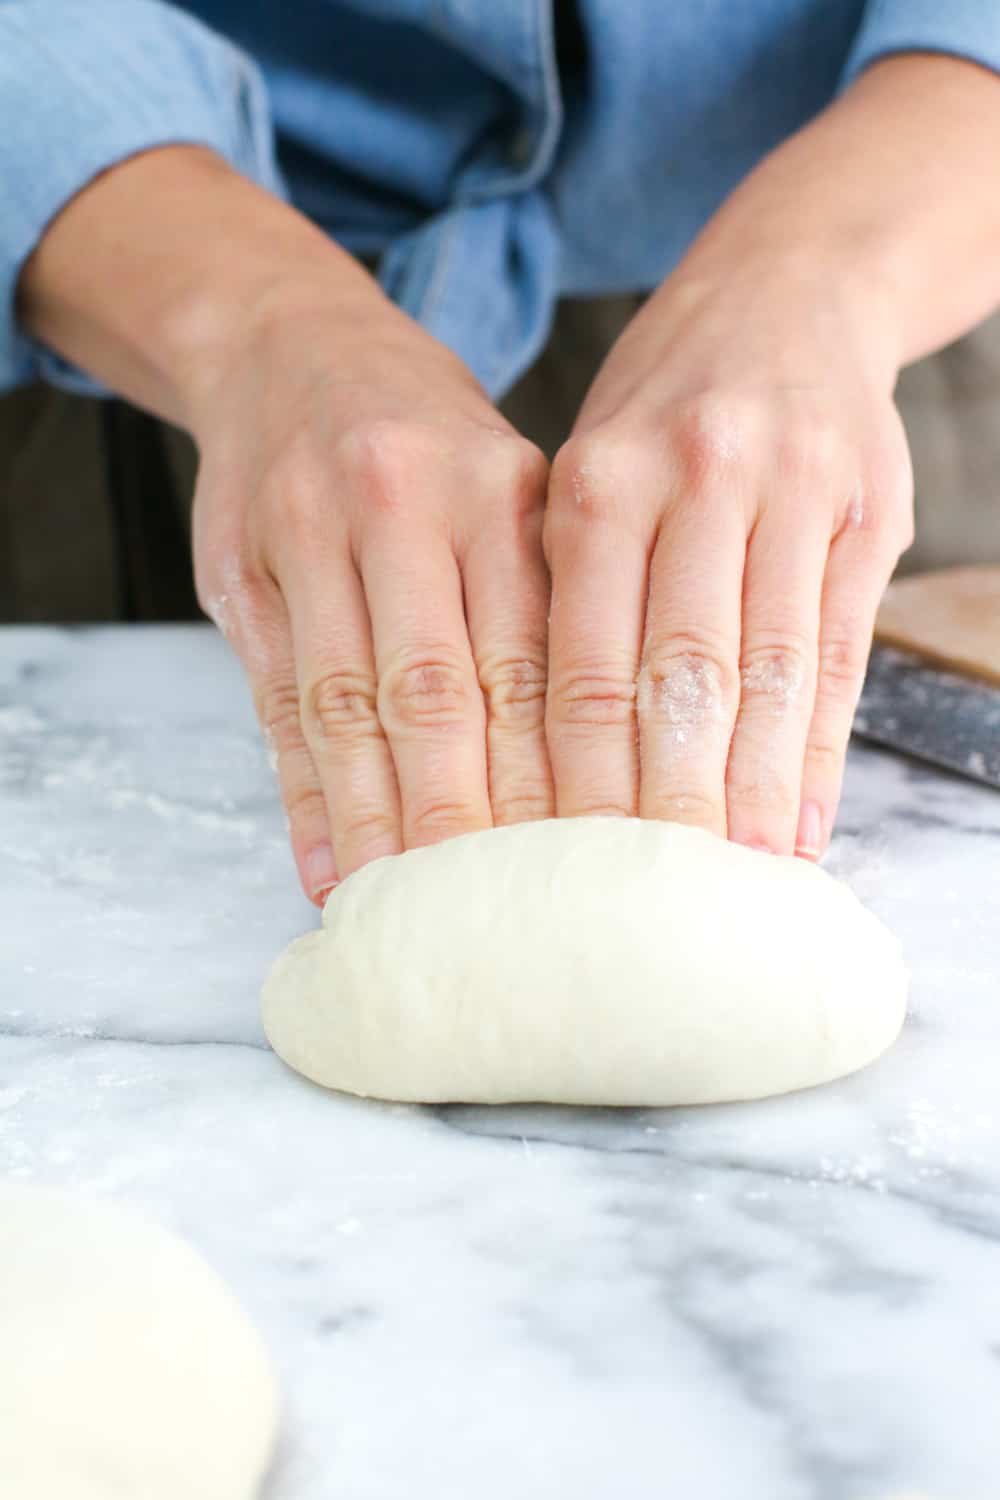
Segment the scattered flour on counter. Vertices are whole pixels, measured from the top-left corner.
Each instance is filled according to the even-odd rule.
[[[32,733],[40,731],[45,728],[45,722],[31,707],[24,705],[11,705],[0,708],[0,733]]]
[[[170,823],[185,822],[208,831],[232,834],[248,842],[254,838],[257,832],[257,823],[254,819],[221,814],[217,812],[170,801],[155,793],[143,793],[133,789],[118,789],[109,793],[108,802],[115,810],[138,806],[146,809],[162,821]]]

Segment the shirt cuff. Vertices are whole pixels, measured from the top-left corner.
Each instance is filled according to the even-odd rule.
[[[9,0],[0,6],[0,390],[40,378],[76,391],[101,392],[102,388],[82,371],[72,368],[19,328],[13,302],[20,270],[56,214],[96,175],[145,150],[170,144],[193,144],[213,149],[239,171],[283,197],[284,190],[274,158],[273,135],[266,90],[258,69],[242,52],[188,15],[156,0]]]
[[[988,4],[981,0],[869,0],[841,77],[841,91],[849,86],[863,70],[881,58],[903,52],[919,51],[943,53],[978,63],[1000,73],[1000,9],[993,0]]]

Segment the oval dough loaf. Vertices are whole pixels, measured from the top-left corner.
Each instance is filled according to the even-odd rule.
[[[256,1332],[221,1280],[190,1247],[126,1209],[73,1194],[19,1185],[0,1185],[0,1494],[7,1500],[210,1500],[252,1500],[264,1475],[274,1442],[276,1396],[268,1360]]]
[[[352,1093],[404,1101],[535,1102],[646,1106],[741,1100],[781,1093],[837,1078],[870,1062],[896,1038],[905,1012],[906,974],[897,942],[845,887],[812,864],[737,847],[700,830],[650,820],[586,817],[529,823],[477,833],[374,862],[345,881],[326,904],[322,930],[298,939],[278,961],[264,987],[262,1020],[274,1049],[289,1065],[322,1084]]]

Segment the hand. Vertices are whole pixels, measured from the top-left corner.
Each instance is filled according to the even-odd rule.
[[[553,812],[553,794],[544,738],[545,659],[548,582],[540,542],[547,464],[499,415],[464,365],[373,289],[347,311],[319,286],[297,283],[253,319],[197,399],[194,426],[202,457],[193,518],[198,597],[237,650],[248,673],[264,734],[274,752],[302,885],[315,900],[367,860],[464,832]]]
[[[540,541],[548,464],[503,418],[462,363],[391,304],[363,269],[308,221],[200,147],[170,146],[140,154],[96,178],[60,212],[26,265],[19,287],[18,315],[37,337],[136,401],[193,433],[201,460],[193,521],[198,596],[242,657],[278,770],[300,877],[314,900],[368,859],[466,831],[552,812],[553,794],[544,738],[545,649],[548,582]]]
[[[703,274],[689,262],[650,299],[611,351],[553,468],[544,540],[552,577],[548,736],[559,814],[632,813],[696,824],[746,844],[817,859],[826,847],[835,816],[848,737],[867,659],[876,608],[899,554],[911,538],[911,474],[904,434],[891,397],[895,374],[878,308],[833,267],[746,253]]]

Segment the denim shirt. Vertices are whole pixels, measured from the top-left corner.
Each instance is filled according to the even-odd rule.
[[[464,359],[494,397],[505,392],[546,341],[557,297],[651,288],[663,279],[722,200],[764,154],[817,113],[868,64],[888,54],[913,49],[952,53],[1000,71],[1000,0],[588,0],[575,0],[583,47],[574,67],[557,51],[553,0],[197,0],[174,6],[156,0],[0,0],[0,389],[42,376],[77,389],[96,387],[17,328],[13,296],[20,268],[54,216],[95,174],[147,148],[181,141],[209,146],[252,179],[290,199],[347,249],[379,257],[380,282],[396,301]]]

